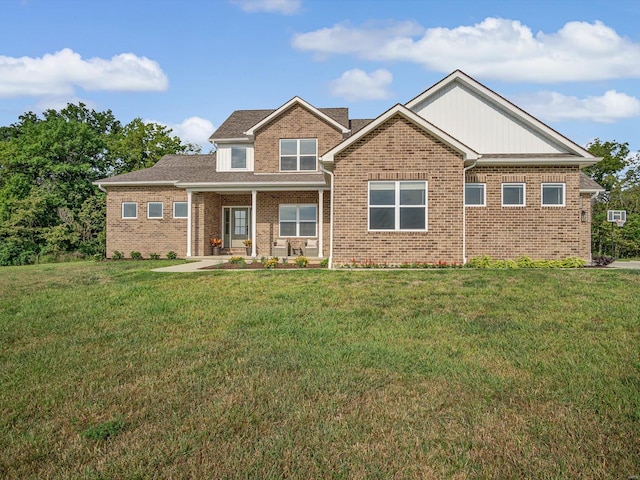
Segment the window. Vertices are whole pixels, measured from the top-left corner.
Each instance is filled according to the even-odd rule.
[[[317,139],[280,139],[280,171],[315,171],[317,168]]]
[[[525,206],[525,183],[502,183],[502,206]]]
[[[186,202],[174,202],[173,205],[173,217],[176,218],[187,218],[188,216],[188,203]]]
[[[163,202],[148,202],[147,215],[147,219],[161,219],[163,216]]]
[[[543,183],[541,189],[542,206],[565,206],[565,183]]]
[[[247,151],[245,147],[231,147],[231,169],[247,169]]]
[[[485,198],[486,185],[483,183],[466,183],[465,186],[465,206],[486,206],[486,196]]]
[[[427,182],[421,181],[402,181],[380,182],[369,182],[369,230],[396,230],[423,231],[427,229]]]
[[[280,205],[279,216],[280,231],[279,236],[284,237],[314,237],[318,234],[316,233],[317,223],[317,205]]]
[[[136,219],[137,217],[137,203],[133,202],[123,202],[122,205],[122,218],[132,219]]]

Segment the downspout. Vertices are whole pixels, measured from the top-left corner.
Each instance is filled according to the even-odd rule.
[[[319,162],[320,169],[322,172],[328,174],[330,177],[330,235],[329,249],[328,268],[332,269],[333,258],[333,254],[334,216],[334,194],[333,190],[334,180],[334,174],[328,170],[324,168],[322,161]]]
[[[465,199],[466,183],[466,172],[471,169],[475,167],[477,163],[476,159],[472,164],[467,167],[463,167],[463,217],[462,248],[462,252],[463,264],[467,264],[466,249],[466,203]]]
[[[103,184],[97,183],[99,184],[95,184],[98,186],[99,190],[105,193],[107,193],[107,190],[101,185]]]

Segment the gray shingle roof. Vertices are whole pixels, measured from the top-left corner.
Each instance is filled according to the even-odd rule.
[[[583,172],[581,170],[579,179],[580,181],[580,190],[596,190],[605,191],[605,189]]]
[[[326,184],[324,174],[320,173],[286,173],[264,174],[249,172],[215,172],[216,153],[203,155],[166,155],[152,167],[99,180],[95,183],[107,185],[112,184],[118,184],[123,182],[158,183],[162,182],[167,183],[209,183],[218,184],[241,183],[253,184],[260,183],[292,183],[322,185]]]
[[[351,131],[351,135],[352,135],[358,131],[363,128],[372,121],[374,120],[372,119],[352,119],[350,120],[349,121],[349,127]]]
[[[238,110],[233,112],[210,137],[210,139],[248,139],[248,137],[243,133],[275,111],[274,108],[269,110]],[[349,128],[348,108],[339,107],[341,108],[319,108],[320,111],[345,127]]]

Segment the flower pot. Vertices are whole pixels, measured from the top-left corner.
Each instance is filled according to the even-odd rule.
[[[214,246],[212,246],[212,256],[213,254],[215,256],[220,255],[220,247]]]
[[[247,247],[245,249],[246,251],[246,255],[249,256],[251,255],[252,248],[251,247]]]

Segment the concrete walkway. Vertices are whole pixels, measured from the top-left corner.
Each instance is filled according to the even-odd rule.
[[[611,264],[607,266],[608,268],[627,269],[640,269],[640,261],[616,261]]]
[[[211,266],[218,264],[223,263],[227,261],[223,256],[214,260],[206,260],[192,261],[183,264],[160,268],[152,269],[152,271],[157,272],[198,272],[201,268]]]

